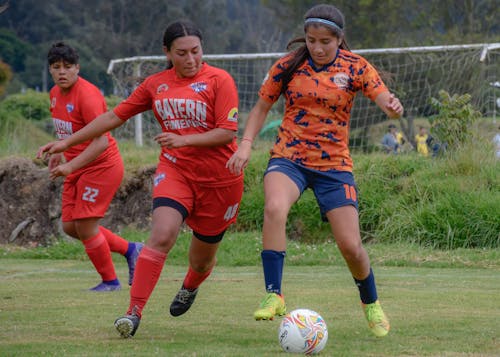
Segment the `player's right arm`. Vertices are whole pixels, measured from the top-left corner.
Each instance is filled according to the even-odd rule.
[[[121,125],[125,122],[117,116],[113,111],[109,111],[100,115],[95,119],[84,127],[65,139],[58,141],[51,142],[39,148],[37,155],[37,158],[41,158],[45,155],[63,152],[71,147],[89,140],[98,137],[111,130]]]
[[[251,154],[251,146],[253,141],[260,131],[264,123],[268,113],[274,103],[268,102],[260,98],[249,113],[243,137],[237,150],[227,162],[226,167],[234,174],[240,174],[247,165]]]

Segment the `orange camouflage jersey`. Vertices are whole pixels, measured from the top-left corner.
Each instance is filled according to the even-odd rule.
[[[324,171],[331,170],[352,171],[352,160],[348,149],[351,110],[356,93],[361,90],[364,95],[373,101],[379,94],[388,90],[375,69],[363,57],[348,51],[339,49],[333,62],[320,68],[315,66],[310,58],[296,69],[285,93],[285,113],[274,145],[271,151],[272,158],[285,158],[309,168]],[[281,93],[283,72],[291,55],[291,53],[276,61],[269,71],[259,91],[259,95],[263,100],[273,103],[277,101]]]

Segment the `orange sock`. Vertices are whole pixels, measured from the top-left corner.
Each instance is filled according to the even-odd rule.
[[[81,242],[85,245],[85,251],[99,274],[101,275],[102,281],[107,282],[115,280],[117,278],[112,260],[109,246],[103,234],[100,232],[95,236]]]
[[[106,228],[102,226],[99,226],[99,229],[103,234],[110,248],[111,252],[116,252],[122,255],[124,255],[127,253],[128,247],[129,242],[120,236],[114,233]]]
[[[199,287],[204,280],[211,274],[213,267],[207,271],[202,273],[194,271],[189,265],[188,271],[185,277],[183,284],[184,287],[190,290],[193,290]]]
[[[157,283],[167,257],[167,254],[144,246],[138,259],[136,264],[133,282],[130,292],[130,305],[127,314],[131,314],[133,312],[140,317],[142,316],[142,311]]]

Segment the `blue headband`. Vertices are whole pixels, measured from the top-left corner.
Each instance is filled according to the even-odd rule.
[[[305,20],[305,24],[312,23],[320,23],[338,29],[342,31],[342,27],[339,26],[339,25],[332,21],[320,18],[308,18]]]

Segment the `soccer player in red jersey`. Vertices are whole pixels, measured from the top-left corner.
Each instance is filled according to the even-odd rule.
[[[114,195],[119,187],[123,177],[123,164],[116,141],[108,132],[103,135],[84,142],[68,150],[63,154],[52,154],[49,159],[49,171],[51,180],[64,175],[62,198],[62,224],[64,232],[74,238],[81,240],[91,261],[102,278],[102,282],[90,290],[101,292],[119,290],[121,286],[115,272],[110,252],[116,252],[126,256],[129,268],[129,285],[131,285],[136,262],[142,243],[129,242],[99,224],[100,219],[104,216]],[[49,70],[55,84],[50,93],[50,109],[57,138],[62,140],[85,127],[99,115],[106,112],[106,103],[99,89],[79,75],[79,57],[77,51],[62,42],[53,45],[48,52]],[[37,156],[42,157],[40,151]]]
[[[210,274],[216,263],[216,252],[227,228],[236,220],[243,191],[243,177],[241,173],[233,174],[224,165],[237,150],[236,135],[238,125],[238,98],[237,89],[233,79],[226,71],[209,65],[202,60],[201,32],[193,23],[179,20],[166,27],[163,39],[163,48],[168,60],[167,69],[145,79],[130,96],[114,109],[100,116],[87,127],[62,141],[50,143],[41,148],[40,152],[62,152],[79,143],[102,134],[123,124],[125,120],[141,112],[152,110],[163,131],[154,138],[162,148],[153,182],[153,213],[151,234],[138,259],[130,296],[130,303],[126,315],[115,320],[115,327],[124,339],[133,336],[138,328],[144,307],[157,283],[168,253],[176,242],[183,221],[193,230],[189,252],[189,268],[182,285],[170,306],[170,312],[174,317],[185,313],[193,303],[200,285]]]
[[[285,313],[286,307],[281,290],[283,267],[286,249],[286,222],[290,208],[298,200],[305,189],[310,188],[314,191],[323,219],[329,222],[336,242],[358,287],[363,308],[370,328],[376,336],[385,336],[389,330],[389,322],[379,304],[374,276],[367,253],[363,247],[360,235],[358,212],[357,191],[352,172],[352,161],[348,147],[351,110],[356,93],[360,91],[374,102],[391,118],[399,118],[403,112],[402,104],[386,87],[376,70],[362,57],[349,51],[345,39],[343,14],[333,5],[317,5],[306,13],[304,26],[305,38],[293,40],[289,45],[303,43],[300,47],[281,58],[270,69],[259,91],[259,98],[249,115],[241,144],[238,150],[227,163],[227,167],[236,174],[242,171],[250,158],[252,141],[258,134],[271,107],[282,94],[285,100],[285,112],[264,178],[265,204],[263,230],[263,249],[261,256],[263,265],[266,295],[254,317],[258,320],[270,320]]]

